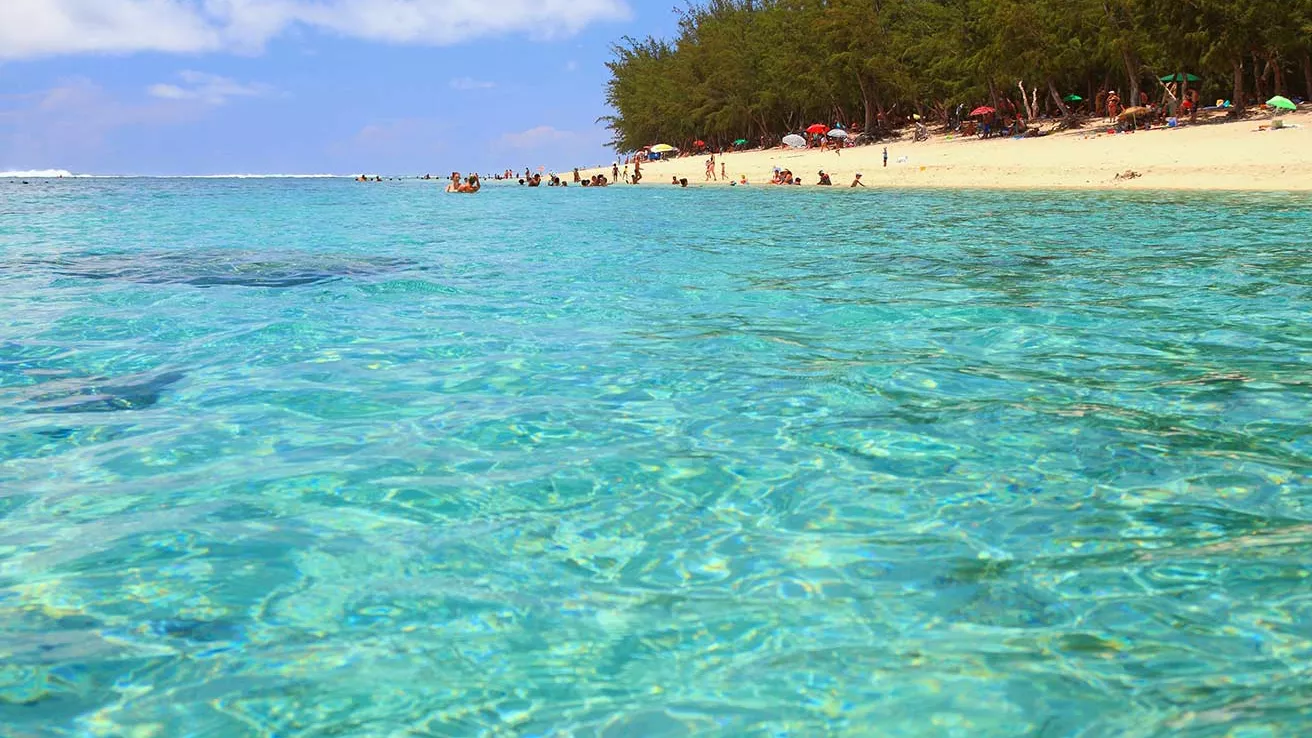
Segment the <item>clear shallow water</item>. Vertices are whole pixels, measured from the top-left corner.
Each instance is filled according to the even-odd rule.
[[[491,189],[477,197],[445,197],[425,183],[123,180],[0,185],[0,724],[3,735],[538,736],[1290,736],[1312,731],[1312,265],[1307,254],[1312,202],[1293,196],[974,193]]]

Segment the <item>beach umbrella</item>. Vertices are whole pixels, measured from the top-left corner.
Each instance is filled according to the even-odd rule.
[[[806,132],[810,134],[825,134],[830,129],[826,125],[817,123],[812,125],[806,129]]]
[[[700,140],[698,140],[694,142],[694,146],[700,147],[704,147],[706,145],[704,141]]]
[[[841,129],[837,129],[830,130],[827,135],[832,138],[840,139],[844,139],[848,138],[848,133]]]
[[[782,140],[784,144],[792,148],[804,148],[806,145],[806,140],[802,136],[795,134],[791,134],[784,137]]]
[[[650,151],[657,153],[664,153],[677,151],[677,148],[667,144],[658,144],[651,147]]]
[[[1278,109],[1289,110],[1297,110],[1297,105],[1287,98],[1283,96],[1277,96],[1268,100],[1266,104]]]
[[[738,139],[734,141],[734,145],[738,146],[745,145],[749,142],[745,139]]]
[[[1163,82],[1181,82],[1181,75],[1177,73],[1158,78]],[[1202,81],[1201,78],[1191,73],[1186,73],[1183,78],[1190,82],[1197,82]]]
[[[1064,101],[1069,102],[1079,102],[1084,101],[1082,97],[1076,94],[1070,94],[1064,97]]]
[[[980,106],[972,111],[969,115],[969,117],[973,117],[991,114],[995,112],[994,108],[987,106]]]

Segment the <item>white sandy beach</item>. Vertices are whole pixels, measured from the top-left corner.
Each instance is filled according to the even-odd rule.
[[[776,149],[730,153],[723,158],[733,180],[745,174],[753,185],[768,183],[775,166],[789,169],[807,185],[814,185],[821,168],[830,174],[835,186],[846,187],[859,171],[868,187],[1091,189],[1107,188],[1196,190],[1312,191],[1312,113],[1303,112],[1284,116],[1285,130],[1258,130],[1271,122],[1265,119],[1108,135],[1106,126],[1053,134],[1041,138],[980,140],[934,136],[927,142],[911,143],[909,138],[888,144],[889,164],[883,167],[881,144],[834,151]],[[705,154],[643,164],[643,186],[670,186],[671,176],[689,179],[690,186],[704,186]],[[1127,180],[1115,178],[1130,170],[1142,176]],[[610,174],[609,167],[586,172]]]

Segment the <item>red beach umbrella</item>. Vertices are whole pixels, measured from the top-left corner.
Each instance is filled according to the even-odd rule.
[[[694,146],[700,147],[704,147],[706,145],[704,141],[700,140],[698,140],[694,142]]]
[[[818,123],[812,125],[806,129],[806,132],[812,134],[823,134],[828,132],[829,127],[823,124]]]
[[[996,112],[994,108],[987,106],[980,106],[971,112],[969,117],[973,117],[983,115],[987,115]]]

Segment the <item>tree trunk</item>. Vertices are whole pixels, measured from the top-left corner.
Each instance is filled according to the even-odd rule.
[[[1071,115],[1070,111],[1065,102],[1062,98],[1056,86],[1053,78],[1049,77],[1047,81],[1047,86],[1052,99],[1062,113],[1064,118],[1069,118]]]
[[[1254,83],[1255,81],[1254,89],[1259,98],[1266,99],[1265,93],[1265,82],[1267,74],[1266,68],[1259,56],[1254,52],[1252,56]]]
[[[1138,64],[1132,52],[1127,48],[1123,48],[1122,52],[1122,56],[1130,86],[1130,95],[1129,99],[1130,105],[1139,105],[1140,89],[1140,77]]]
[[[1022,102],[1025,110],[1026,117],[1032,120],[1038,118],[1037,108],[1030,105],[1030,97],[1024,85],[1023,81],[1018,81],[1017,86],[1021,93]]]
[[[1312,100],[1312,55],[1305,51],[1302,57],[1302,67],[1305,83],[1305,93],[1307,98]]]
[[[863,116],[863,131],[870,131],[873,124],[874,118],[873,107],[871,103],[867,82],[863,74],[857,73],[857,79],[861,97]]]
[[[1245,105],[1244,98],[1244,73],[1242,56],[1234,60],[1233,71],[1233,96],[1232,103],[1234,107],[1231,113],[1231,117],[1237,117],[1243,113]]]
[[[1274,79],[1274,93],[1284,97],[1287,93],[1284,74],[1279,56],[1273,53],[1269,62],[1273,71]]]

